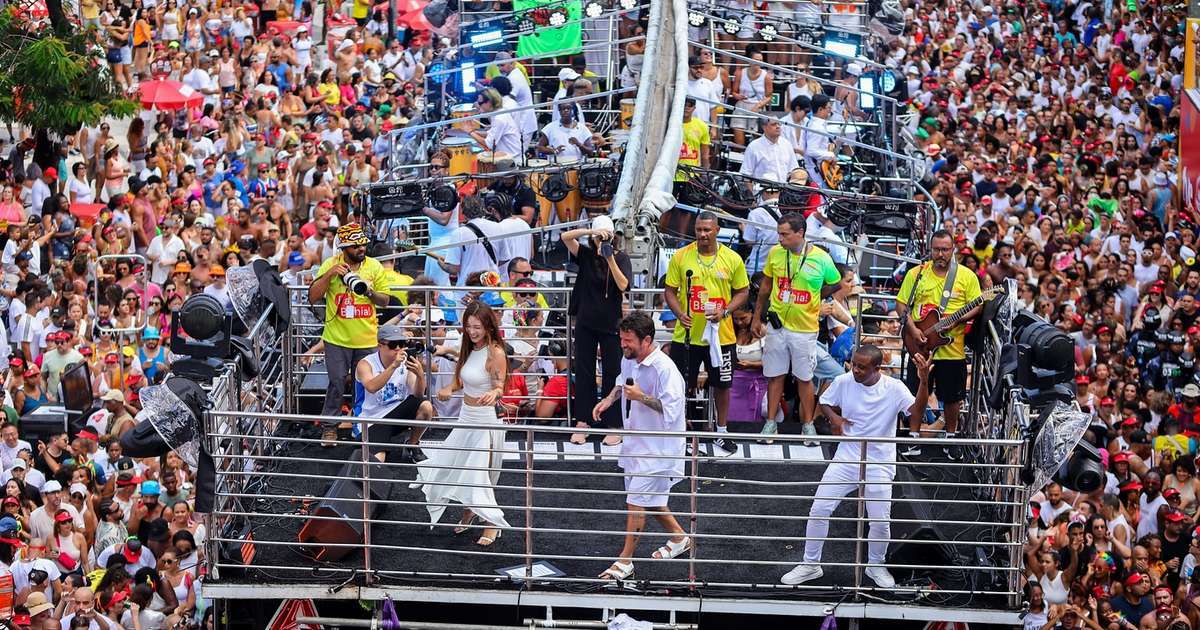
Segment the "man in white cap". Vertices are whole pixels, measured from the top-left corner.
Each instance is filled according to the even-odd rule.
[[[506,51],[498,52],[495,59],[503,76],[507,77],[511,85],[511,95],[518,107],[533,107],[533,99],[530,84],[525,72],[513,58],[512,54]],[[525,147],[529,145],[538,129],[536,114],[533,109],[525,109],[514,113],[522,134],[522,142]]]
[[[29,523],[31,536],[37,538],[47,538],[54,534],[55,517],[59,510],[65,510],[70,513],[76,527],[81,530],[85,527],[83,520],[77,509],[68,502],[62,500],[62,486],[57,480],[51,479],[44,484],[41,491],[43,505],[34,510],[30,515]]]

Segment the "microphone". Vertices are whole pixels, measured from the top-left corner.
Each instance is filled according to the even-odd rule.
[[[626,397],[626,418],[630,415],[631,411],[632,401],[628,400],[628,397]],[[626,386],[631,386],[635,384],[632,378],[627,378],[625,382]]]

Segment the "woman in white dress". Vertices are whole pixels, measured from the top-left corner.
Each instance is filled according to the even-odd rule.
[[[446,401],[459,389],[464,393],[459,420],[464,423],[497,425],[495,429],[455,427],[440,447],[430,447],[424,450],[429,457],[418,470],[416,486],[424,491],[432,523],[437,523],[451,501],[457,501],[466,507],[454,534],[466,533],[477,519],[487,524],[476,544],[490,547],[509,525],[497,504],[494,491],[502,466],[505,431],[496,413],[496,404],[500,401],[507,376],[508,359],[498,329],[498,319],[492,309],[478,300],[466,306],[463,316],[463,340],[453,382],[437,392],[439,400]]]

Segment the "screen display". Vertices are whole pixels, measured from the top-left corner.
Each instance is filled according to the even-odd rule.
[[[863,91],[859,92],[860,109],[872,109],[876,107],[876,100],[874,92],[876,91],[875,82],[872,76],[865,75],[859,77],[858,84],[858,88]]]
[[[477,77],[477,72],[475,62],[463,62],[461,66],[461,90],[463,94],[474,94],[477,90],[475,84]]]

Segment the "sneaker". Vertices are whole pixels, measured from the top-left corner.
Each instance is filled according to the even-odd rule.
[[[321,446],[325,448],[331,448],[337,445],[337,429],[333,427],[328,427],[323,430],[321,436]]]
[[[715,447],[715,454],[722,456],[730,456],[736,454],[738,451],[738,446],[732,438],[724,437],[718,437],[713,443]]]
[[[781,579],[781,583],[785,585],[797,585],[823,577],[823,570],[820,566],[807,564],[800,564],[784,575]]]
[[[901,446],[899,453],[901,456],[910,457],[920,456],[922,452],[921,447],[915,443],[914,443]]]
[[[865,575],[875,582],[878,587],[884,589],[893,589],[896,585],[894,578],[886,568],[879,566],[869,566],[864,571]]]
[[[778,434],[778,423],[772,420],[765,423],[763,428],[761,431],[761,435],[768,436],[773,436]],[[767,444],[772,444],[775,440],[771,437],[767,437],[762,441]]]
[[[958,462],[963,461],[964,455],[962,447],[957,445],[943,447],[943,451],[947,459],[954,462]]]
[[[814,436],[818,434],[813,423],[803,423],[801,434],[808,436]],[[805,440],[802,445],[809,447],[817,446],[819,444],[815,441],[809,440]]]

